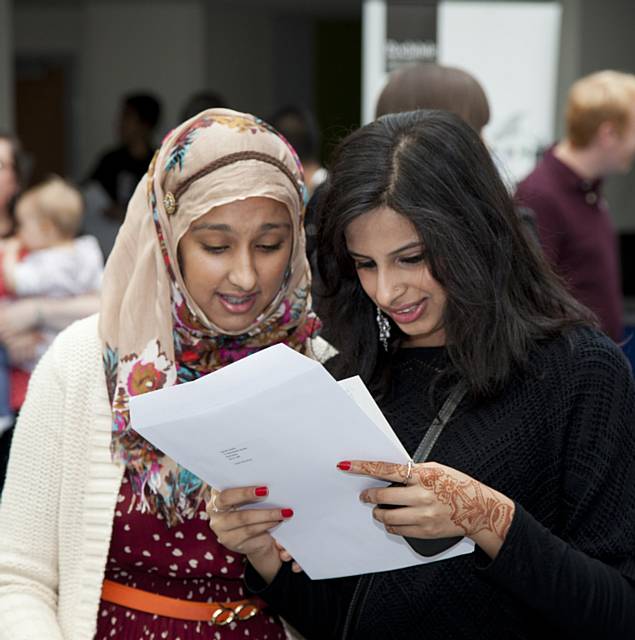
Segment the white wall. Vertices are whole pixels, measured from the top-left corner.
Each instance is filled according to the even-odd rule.
[[[80,6],[70,7],[59,6],[50,8],[43,5],[29,6],[21,6],[16,1],[14,12],[15,53],[20,55],[79,53],[82,41],[82,28],[83,10]]]
[[[483,86],[490,102],[491,118],[483,133],[484,138],[501,164],[503,173],[516,182],[525,177],[534,167],[536,156],[554,140],[554,113],[555,115],[561,6],[556,2],[452,2],[440,2],[438,16],[438,59],[441,64],[462,68],[474,75]]]
[[[258,8],[250,9],[214,8],[211,2],[207,17],[206,56],[207,78],[209,87],[223,94],[231,107],[240,110],[249,111],[263,117],[274,107],[274,78],[275,74],[273,53],[274,39],[273,31],[275,16]]]
[[[0,0],[0,130],[13,131],[14,116],[13,109],[14,98],[13,89],[13,59],[12,26],[13,21],[12,14],[12,0]]]
[[[125,2],[95,2],[72,6],[46,7],[39,5],[15,8],[15,50],[18,55],[74,55],[77,73],[74,85],[73,110],[75,115],[73,177],[80,180],[90,171],[98,154],[116,141],[115,123],[121,96],[128,92],[140,90],[152,91],[161,99],[164,107],[159,140],[163,132],[176,124],[178,114],[188,96],[205,85],[205,47],[206,27],[203,3],[196,0],[168,0],[151,4],[140,0],[132,0]]]
[[[191,93],[207,88],[219,91],[232,107],[265,117],[283,103],[294,102],[312,106],[314,96],[312,75],[313,37],[312,18],[282,9],[277,12],[257,5],[237,7],[198,0],[163,0],[150,3],[144,0],[95,0],[78,4],[47,7],[39,3],[15,8],[15,46],[17,55],[30,56],[74,55],[77,76],[74,80],[73,110],[75,123],[73,134],[73,176],[79,180],[90,171],[99,152],[114,141],[117,110],[121,94],[137,90],[149,90],[159,95],[164,105],[161,134],[176,123],[182,106]]]
[[[582,0],[561,0],[562,13],[558,75],[557,102],[555,121],[556,138],[561,138],[564,134],[565,127],[564,120],[564,115],[569,87],[581,76],[581,39],[580,35],[582,15]]]
[[[83,48],[81,80],[83,134],[79,151],[87,169],[95,151],[113,143],[120,97],[127,92],[146,90],[156,94],[164,104],[161,127],[164,132],[177,124],[178,114],[188,96],[202,86],[204,77],[204,44],[205,32],[204,15],[200,2],[181,1],[175,2],[120,2],[94,3],[86,6],[83,22]]]

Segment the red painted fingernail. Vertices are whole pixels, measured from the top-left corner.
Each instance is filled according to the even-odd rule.
[[[285,508],[281,509],[281,514],[283,518],[291,518],[294,514],[293,510],[289,508]]]
[[[259,497],[263,497],[268,495],[269,492],[267,486],[262,486],[264,487],[257,487],[255,490],[255,495]]]
[[[342,461],[337,464],[338,468],[343,471],[347,471],[351,469],[351,465],[352,466],[350,461]]]

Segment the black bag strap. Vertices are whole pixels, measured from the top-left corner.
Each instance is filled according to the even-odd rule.
[[[467,392],[467,386],[463,380],[457,383],[439,411],[419,445],[412,458],[414,463],[424,462],[428,457],[437,440],[447,423]]]
[[[461,380],[453,389],[436,416],[414,454],[412,459],[414,463],[424,462],[429,455],[440,434],[467,392],[467,385]],[[344,626],[342,638],[348,639],[353,625],[353,614],[360,615],[373,584],[375,574],[361,575],[358,581],[348,608]],[[405,539],[415,551],[425,556],[433,555],[448,548],[460,540],[461,536],[456,537],[426,540],[417,539],[405,537]],[[392,483],[392,486],[403,486],[402,483]],[[357,605],[361,599],[361,605]]]

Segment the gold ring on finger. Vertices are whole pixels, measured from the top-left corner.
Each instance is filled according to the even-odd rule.
[[[223,509],[219,508],[216,504],[216,500],[219,494],[218,492],[214,491],[211,496],[211,508],[212,512],[216,513],[220,513],[230,510],[228,509]]]
[[[405,478],[403,482],[404,486],[408,484],[412,477],[413,472],[414,464],[412,460],[408,460],[407,467],[407,473]]]

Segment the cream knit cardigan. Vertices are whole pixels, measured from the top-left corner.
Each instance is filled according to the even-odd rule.
[[[35,369],[15,431],[5,487],[0,505],[0,640],[93,640],[101,590],[110,543],[115,506],[124,468],[111,462],[111,415],[97,330],[97,315],[76,323],[60,334]],[[322,361],[334,352],[319,338],[313,345],[315,357]]]

